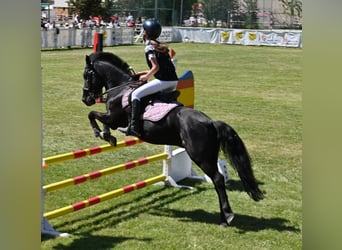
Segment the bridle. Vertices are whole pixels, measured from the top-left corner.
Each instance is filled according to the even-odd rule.
[[[102,92],[102,88],[101,86],[101,90],[97,91],[96,90],[94,85],[93,80],[97,78],[98,79],[101,81],[103,81],[103,80],[100,74],[98,74],[93,66],[93,64],[90,64],[90,68],[89,65],[85,71],[85,81],[87,82],[86,86],[83,87],[83,92],[87,93],[91,98],[95,100],[96,99],[103,94],[99,93]]]
[[[116,89],[123,88],[129,86],[135,88],[143,83],[139,80],[130,80],[118,86],[108,89],[104,92],[102,92],[102,87],[106,85],[102,85],[97,94],[93,83],[93,79],[96,78],[100,80],[98,81],[104,81],[104,80],[101,75],[97,73],[92,63],[86,68],[85,73],[85,80],[87,83],[87,87],[83,87],[83,92],[88,94],[87,95],[94,100],[107,94],[112,91]],[[131,76],[136,75],[134,70],[132,69],[134,68],[129,67],[130,73]]]

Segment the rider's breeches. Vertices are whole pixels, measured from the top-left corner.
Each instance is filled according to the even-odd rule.
[[[165,81],[157,79],[153,80],[148,82],[138,88],[132,93],[131,100],[141,100],[141,98],[145,97],[145,96],[159,92],[170,92],[175,91],[178,83],[178,81]]]

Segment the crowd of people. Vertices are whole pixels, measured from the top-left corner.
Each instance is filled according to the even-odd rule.
[[[101,17],[95,17],[91,16],[86,20],[80,18],[77,14],[71,19],[64,17],[61,18],[57,21],[53,21],[49,20],[45,17],[41,17],[41,30],[48,30],[62,28],[73,28],[77,29],[88,28],[101,28],[108,27],[106,28],[127,27],[140,27],[143,21],[141,17],[137,17],[134,19],[133,15],[129,12],[128,14],[116,15],[111,16],[109,22],[105,22]]]

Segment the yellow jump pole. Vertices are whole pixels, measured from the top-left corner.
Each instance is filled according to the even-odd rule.
[[[118,142],[116,146],[113,146],[109,144],[104,145],[75,151],[71,152],[43,158],[43,168],[47,168],[48,165],[54,164],[58,163],[72,160],[92,155],[106,152],[116,150],[121,148],[135,145],[143,142],[141,139],[137,138],[131,138],[133,139],[129,139],[119,142]]]
[[[121,171],[128,170],[151,162],[160,160],[164,160],[168,158],[168,154],[164,152],[164,153],[157,154],[152,156],[142,158],[129,162],[121,164],[111,167],[96,171],[86,174],[71,178],[58,182],[50,184],[43,186],[43,188],[46,193],[54,191],[76,185],[105,176],[117,173]]]
[[[166,181],[166,176],[163,174],[129,185],[104,194],[96,196],[80,202],[55,210],[50,212],[44,213],[44,217],[49,220],[50,219],[56,218],[85,208],[113,198],[145,187],[152,184],[162,181]]]

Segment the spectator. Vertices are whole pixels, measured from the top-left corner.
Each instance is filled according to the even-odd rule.
[[[128,27],[134,27],[135,25],[134,21],[129,21],[127,24]]]
[[[55,21],[53,21],[51,28],[52,29],[54,30],[56,35],[58,35],[60,31],[58,27],[56,25]]]
[[[77,13],[74,18],[74,23],[78,24],[80,21],[79,16]]]
[[[41,29],[43,30],[47,30],[46,23],[47,23],[45,19],[46,18],[41,18]]]
[[[136,24],[142,24],[142,22],[141,17],[137,17],[135,23]]]
[[[132,12],[129,12],[127,17],[126,18],[126,23],[128,26],[128,23],[132,23],[133,22],[134,24],[134,19],[131,13]]]

